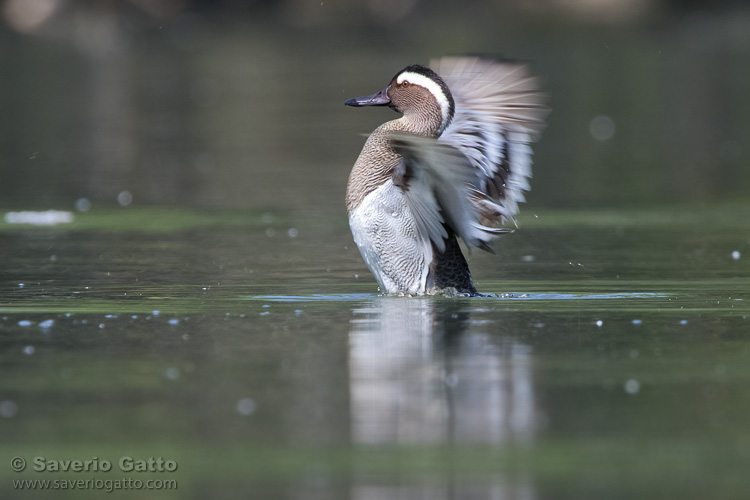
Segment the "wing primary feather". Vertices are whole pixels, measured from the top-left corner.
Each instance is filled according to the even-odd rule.
[[[480,178],[468,158],[456,148],[432,139],[405,133],[394,133],[391,138],[391,145],[402,157],[401,164],[394,170],[394,184],[408,177],[408,188],[404,190],[404,196],[416,222],[417,229],[423,241],[431,241],[439,252],[444,252],[446,239],[452,232],[462,238],[468,247],[476,246],[484,250],[489,248],[488,244],[498,236],[513,231],[505,228],[493,227],[496,223],[505,219],[512,220],[512,214],[508,209],[491,198],[483,191],[479,189],[477,183]]]
[[[476,179],[474,185],[487,198],[473,197],[480,207],[480,223],[488,225],[511,221],[518,210],[518,204],[526,200],[523,192],[529,189],[528,180],[531,176],[531,143],[537,139],[544,127],[547,114],[546,96],[540,89],[539,79],[530,74],[529,64],[476,57],[446,57],[432,62],[432,68],[445,80],[455,100],[456,112],[453,120],[438,140],[453,146],[463,154],[473,168]]]

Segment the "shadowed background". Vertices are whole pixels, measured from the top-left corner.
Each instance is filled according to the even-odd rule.
[[[7,0],[2,3],[0,38],[2,89],[0,93],[0,203],[7,208],[72,208],[81,197],[94,203],[115,204],[119,193],[130,192],[133,203],[202,207],[305,208],[341,212],[345,180],[367,132],[397,115],[388,109],[346,109],[344,99],[377,91],[402,67],[445,54],[483,53],[533,61],[551,97],[550,124],[536,152],[530,203],[535,206],[606,205],[745,199],[750,193],[749,147],[750,127],[750,10],[741,2],[682,2],[663,0],[538,0],[526,2],[462,2],[460,9],[450,2],[400,1],[191,1],[187,0],[79,2],[60,0]]]

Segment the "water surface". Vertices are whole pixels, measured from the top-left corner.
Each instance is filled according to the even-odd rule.
[[[382,296],[352,245],[345,221],[333,214],[328,217],[231,211],[201,215],[187,211],[127,208],[77,214],[75,223],[50,229],[6,224],[0,227],[0,256],[4,263],[0,308],[2,444],[4,457],[118,460],[122,455],[163,457],[179,463],[177,472],[138,476],[177,479],[179,491],[149,490],[149,498],[244,495],[266,498],[542,498],[620,497],[743,498],[750,445],[749,369],[750,275],[747,226],[733,215],[741,206],[716,206],[711,211],[724,222],[692,230],[695,217],[672,217],[670,210],[652,210],[652,224],[643,224],[639,211],[618,211],[617,222],[592,212],[541,211],[521,219],[519,231],[501,240],[497,256],[473,252],[471,263],[479,289],[499,296],[480,298],[411,298]],[[27,495],[12,488],[11,479],[126,478],[128,473],[18,473],[2,468],[3,498]],[[48,497],[80,498],[81,492],[54,491]],[[145,492],[125,491],[122,496],[136,498]]]

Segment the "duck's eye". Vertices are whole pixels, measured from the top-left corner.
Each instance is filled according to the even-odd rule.
[[[409,85],[409,81],[405,80],[401,83],[401,87],[404,88],[408,87]]]

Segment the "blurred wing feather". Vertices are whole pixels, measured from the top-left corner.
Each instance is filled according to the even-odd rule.
[[[531,176],[532,152],[529,144],[538,139],[543,128],[548,111],[545,105],[546,97],[540,90],[538,79],[530,75],[527,64],[468,57],[447,57],[432,62],[431,66],[445,81],[454,97],[456,111],[453,119],[438,141],[455,147],[468,161],[482,209],[479,224],[486,226],[513,219],[518,210],[518,203],[525,201],[523,192],[529,189],[528,180]]]
[[[405,133],[394,133],[391,137],[391,144],[395,151],[402,156],[402,161],[394,171],[393,182],[404,190],[406,202],[416,221],[417,228],[423,241],[431,241],[440,253],[445,252],[445,240],[448,236],[448,229],[462,238],[466,244],[491,251],[488,244],[496,236],[509,230],[485,226],[479,221],[484,213],[509,215],[505,209],[476,188],[476,176],[468,158],[456,148],[433,139]]]

